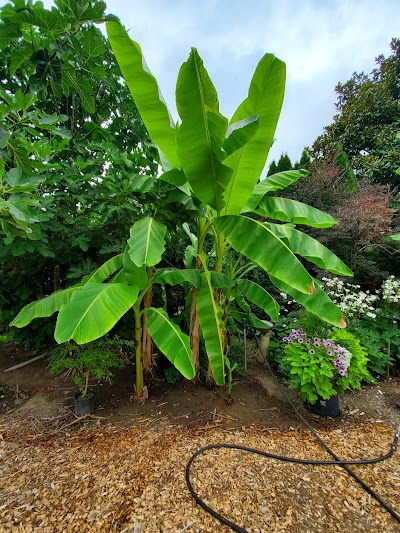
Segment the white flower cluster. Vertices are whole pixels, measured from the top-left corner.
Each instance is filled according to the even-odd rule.
[[[376,303],[379,298],[378,294],[372,294],[368,291],[365,292],[360,290],[360,286],[346,283],[335,277],[333,278],[321,278],[325,285],[324,286],[324,290],[333,301],[346,316],[351,317],[360,316],[364,314],[371,318],[376,318]]]
[[[396,277],[392,275],[383,282],[382,287],[382,300],[387,301],[385,302],[397,304],[400,302],[400,280],[395,278]]]

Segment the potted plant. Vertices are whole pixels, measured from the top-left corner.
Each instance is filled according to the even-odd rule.
[[[332,330],[327,329],[323,335],[314,333],[311,334],[300,325],[297,329],[293,329],[283,340],[286,344],[280,367],[287,370],[289,387],[298,390],[306,407],[314,413],[324,417],[337,417],[340,413],[338,393],[350,388],[355,389],[360,387],[362,380],[370,382],[374,380],[367,370],[367,352],[360,344],[359,340],[347,331],[336,328]]]
[[[75,414],[78,416],[83,416],[92,412],[94,408],[94,395],[93,391],[89,389],[89,383],[91,378],[101,379],[111,383],[112,375],[112,369],[117,368],[121,368],[126,365],[127,361],[123,351],[115,345],[111,339],[93,342],[83,346],[70,342],[65,344],[53,352],[49,365],[50,373],[55,374],[64,373],[62,377],[66,378],[70,377],[74,383],[78,388],[75,398]]]

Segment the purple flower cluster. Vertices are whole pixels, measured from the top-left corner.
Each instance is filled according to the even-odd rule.
[[[348,377],[348,366],[350,365],[351,357],[351,353],[343,347],[338,346],[336,351],[334,361],[333,359],[333,364],[338,371],[341,376]]]
[[[335,344],[332,340],[326,339],[320,339],[319,337],[309,338],[306,332],[301,328],[293,329],[289,335],[283,338],[283,341],[289,344],[296,343],[305,345],[304,350],[307,354],[314,355],[317,351],[314,349],[319,349],[319,353],[323,356],[327,355],[328,357],[332,359],[332,364],[341,376],[348,377],[348,369],[351,359],[351,353],[344,348]]]

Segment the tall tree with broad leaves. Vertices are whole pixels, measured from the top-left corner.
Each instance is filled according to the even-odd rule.
[[[325,269],[340,275],[351,275],[351,271],[332,253],[318,242],[295,228],[296,223],[318,228],[329,227],[337,223],[334,218],[305,204],[270,194],[283,189],[307,174],[302,170],[291,170],[277,173],[258,183],[273,139],[283,100],[285,84],[285,64],[271,54],[265,54],[258,64],[250,84],[248,96],[239,106],[230,121],[220,113],[217,93],[198,53],[194,47],[179,72],[176,89],[176,101],[181,123],[175,126],[157,83],[146,65],[139,45],[131,39],[121,24],[111,20],[107,25],[108,36],[123,75],[152,140],[157,147],[165,171],[157,179],[175,186],[186,206],[194,204],[197,213],[184,227],[190,241],[185,254],[185,269],[157,269],[162,256],[166,227],[155,218],[145,217],[134,224],[123,256],[114,263],[109,262],[102,275],[92,274],[76,286],[29,305],[14,319],[13,326],[22,327],[34,318],[46,316],[58,311],[55,335],[59,342],[73,339],[80,343],[88,342],[106,333],[130,307],[134,309],[137,335],[137,364],[140,364],[141,342],[140,315],[147,315],[149,331],[159,348],[175,363],[176,346],[180,344],[187,376],[196,372],[200,329],[204,340],[211,372],[216,383],[222,385],[225,379],[224,359],[229,353],[229,344],[226,334],[229,321],[242,313],[230,313],[230,303],[234,299],[250,320],[256,319],[249,310],[249,302],[258,306],[276,321],[280,306],[263,287],[246,279],[245,274],[256,265],[264,269],[275,286],[289,294],[312,312],[334,325],[344,328],[346,319],[304,267],[297,256],[303,257]],[[192,286],[190,306],[190,329],[188,339],[172,320],[160,309],[140,307],[146,291],[154,283],[175,285],[187,283]],[[106,312],[111,297],[117,289],[128,296],[121,305],[114,297],[112,314]],[[101,324],[90,316],[94,301],[104,313]],[[144,384],[136,378],[136,395],[143,396]],[[264,219],[254,220],[253,213]]]
[[[5,316],[28,301],[64,287],[92,270],[98,262],[99,254],[105,258],[124,249],[126,237],[133,222],[147,210],[144,200],[147,185],[143,187],[142,176],[155,174],[157,170],[156,153],[149,143],[146,129],[135,107],[129,101],[129,94],[121,79],[121,72],[114,60],[109,44],[97,25],[113,17],[105,13],[106,4],[101,1],[57,0],[51,9],[45,9],[42,3],[29,0],[16,0],[1,7],[0,16],[0,260],[1,283],[0,298]]]
[[[325,128],[325,132],[317,138],[312,147],[312,156],[316,158],[323,158],[328,151],[340,149],[348,155],[351,164],[357,175],[370,181],[385,184],[399,185],[399,177],[395,174],[400,158],[400,39],[394,38],[391,42],[391,55],[387,57],[381,55],[376,58],[377,67],[369,74],[355,72],[347,82],[338,84],[335,89],[337,96],[336,108],[338,112],[334,117],[333,123]]]

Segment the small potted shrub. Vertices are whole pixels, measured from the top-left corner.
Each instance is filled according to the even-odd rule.
[[[286,343],[280,367],[289,372],[288,381],[289,387],[298,390],[304,403],[307,408],[318,415],[336,417],[340,415],[338,393],[348,389],[360,388],[362,380],[369,382],[374,381],[367,369],[367,352],[360,344],[359,340],[347,331],[338,329],[326,330],[324,335],[310,334],[301,326],[293,330],[282,340]]]
[[[122,350],[115,345],[112,340],[102,340],[93,342],[83,346],[72,343],[68,343],[59,348],[54,351],[49,364],[49,369],[52,374],[58,374],[63,372],[64,379],[70,377],[78,388],[75,398],[75,414],[78,416],[83,416],[92,412],[94,407],[94,394],[89,388],[89,382],[91,378],[95,378],[104,380],[110,383],[113,375],[111,369],[120,368],[126,365],[127,361]]]

